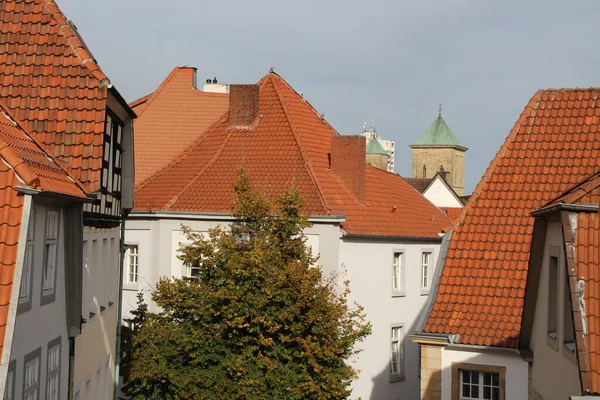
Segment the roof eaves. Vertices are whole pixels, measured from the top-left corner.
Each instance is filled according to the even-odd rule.
[[[315,173],[307,159],[306,155],[305,155],[292,120],[291,120],[285,103],[275,83],[271,81],[270,83],[272,84],[283,110],[285,116],[295,141],[298,148],[304,164],[313,182],[325,209],[327,212],[331,211],[328,203],[322,191]],[[297,93],[292,87],[288,85],[293,91],[297,94]],[[286,81],[283,78],[280,79],[284,82]],[[311,107],[316,114],[316,112],[312,106]]]
[[[540,208],[532,212],[531,216],[535,217],[539,217],[547,214],[556,212],[560,211],[581,212],[590,212],[595,213],[599,211],[600,209],[598,204],[575,204],[559,203]]]

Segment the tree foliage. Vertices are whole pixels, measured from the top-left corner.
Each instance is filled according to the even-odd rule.
[[[350,384],[356,372],[346,361],[356,352],[353,346],[371,332],[360,305],[348,305],[348,282],[338,282],[337,276],[325,279],[306,245],[303,230],[309,226],[307,218],[301,214],[302,202],[298,190],[289,189],[272,206],[242,172],[235,188],[236,196],[232,207],[236,222],[229,229],[217,228],[204,235],[184,229],[190,244],[182,247],[180,258],[186,265],[199,267],[198,279],[172,279],[160,281],[151,297],[162,310],[159,314],[148,312],[143,303],[139,304],[129,352],[129,374],[125,392],[134,399],[343,399],[350,395]]]

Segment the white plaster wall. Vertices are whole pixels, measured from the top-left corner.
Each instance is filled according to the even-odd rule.
[[[559,314],[561,317],[558,321],[558,351],[548,343],[547,335],[549,275],[549,246],[555,246],[559,252],[559,283],[561,288],[566,287],[566,269],[562,231],[562,225],[559,221],[549,223],[547,227],[546,240],[539,283],[530,348],[534,355],[534,361],[532,365],[532,387],[544,400],[567,399],[572,395],[581,395],[581,386],[578,367],[573,353],[567,358],[568,350],[563,348],[563,322],[564,310],[563,293],[559,292],[558,297]]]
[[[423,194],[429,201],[438,207],[457,207],[462,208],[463,206],[450,191],[438,176],[431,185]]]
[[[438,259],[440,243],[381,243],[345,239],[342,243],[340,260],[347,270],[347,276],[350,281],[351,292],[350,301],[355,301],[364,307],[368,319],[372,325],[372,334],[358,347],[364,350],[353,361],[355,367],[360,370],[359,377],[353,384],[352,398],[392,400],[417,399],[420,393],[419,366],[420,356],[418,346],[408,338],[414,331],[415,325],[428,296],[427,292],[422,293],[420,286],[421,262],[422,251],[433,251],[431,274]],[[391,324],[404,323],[405,369],[405,381],[390,382],[389,376]],[[394,252],[404,252],[404,296],[393,296],[392,291],[392,269]]]
[[[194,232],[207,232],[211,229],[220,226],[225,227],[231,223],[231,219],[186,219],[184,215],[180,218],[160,219],[136,218],[134,213],[126,223],[125,244],[139,244],[139,277],[137,287],[131,286],[124,286],[123,313],[123,318],[131,318],[131,309],[135,308],[137,292],[142,290],[150,311],[157,312],[158,308],[151,301],[151,293],[161,277],[181,277],[185,271],[182,261],[177,258],[180,243],[186,242],[181,225],[189,226]],[[322,266],[325,274],[336,273],[339,269],[339,240],[341,233],[338,224],[316,223],[306,230],[307,244],[315,251],[320,252],[318,264]]]
[[[84,241],[87,241],[88,266],[84,265],[83,304],[82,303],[83,317],[86,321],[82,325],[82,331],[75,341],[75,357],[73,382],[75,387],[84,387],[87,379],[91,376],[91,394],[102,399],[108,389],[110,398],[112,391],[116,345],[116,335],[119,267],[119,250],[120,228],[106,229],[100,229],[84,227]],[[103,241],[107,240],[106,260],[104,260]],[[97,252],[92,252],[93,240],[97,241]],[[95,295],[91,292],[92,284],[95,289]],[[102,290],[106,290],[106,296],[101,295]],[[90,316],[90,311],[94,312],[95,316]]]
[[[441,362],[442,374],[442,395],[441,400],[451,400],[452,388],[452,363],[470,363],[482,365],[499,366],[506,368],[505,383],[505,399],[510,400],[528,400],[528,365],[516,352],[500,351],[492,351],[480,352],[450,349],[445,346],[442,350],[442,358]]]
[[[42,280],[42,269],[44,257],[44,238],[46,215],[46,205],[35,204],[31,207],[35,212],[34,260],[33,267],[32,306],[30,310],[17,315],[10,360],[16,360],[15,381],[15,398],[22,398],[24,371],[24,356],[41,347],[40,370],[40,397],[45,399],[48,343],[61,335],[61,361],[60,394],[61,398],[67,398],[68,383],[69,345],[66,316],[65,269],[64,250],[64,223],[61,209],[59,238],[55,301],[40,307]]]

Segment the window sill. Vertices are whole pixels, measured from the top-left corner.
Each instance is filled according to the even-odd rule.
[[[422,296],[426,296],[430,294],[430,289],[421,289],[420,295]]]
[[[123,290],[130,291],[137,291],[139,290],[137,284],[124,284],[123,286]]]
[[[547,342],[554,350],[558,351],[558,337],[557,332],[548,332],[547,335]]]
[[[391,297],[406,297],[406,292],[404,291],[392,291]]]
[[[404,381],[406,378],[404,374],[396,374],[394,375],[389,375],[389,381],[390,383]]]
[[[563,356],[571,361],[572,363],[577,364],[576,346],[575,342],[568,342],[563,345]]]

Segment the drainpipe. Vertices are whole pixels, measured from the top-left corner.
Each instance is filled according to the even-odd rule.
[[[120,366],[121,350],[122,304],[122,299],[124,267],[125,241],[125,227],[126,219],[131,210],[129,209],[124,209],[121,227],[120,243],[119,280],[118,292],[119,294],[117,313],[116,351],[114,381],[114,395],[113,399],[116,400],[120,398],[118,396],[119,392],[119,382]]]

